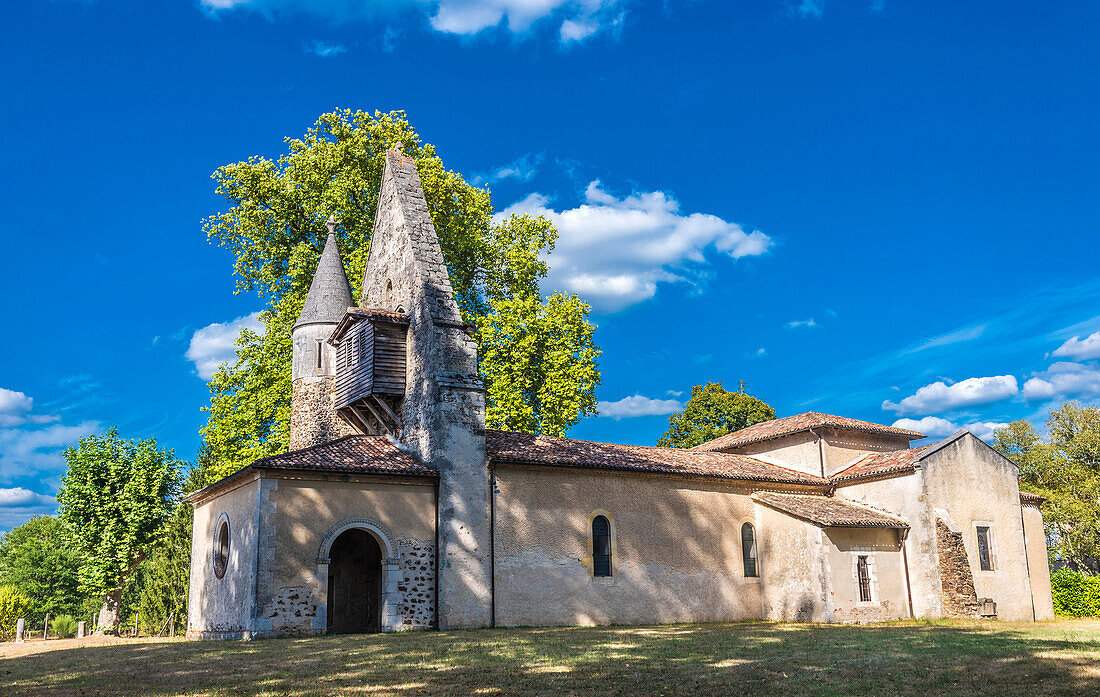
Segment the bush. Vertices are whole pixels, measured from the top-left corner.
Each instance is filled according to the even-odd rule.
[[[1100,617],[1100,577],[1086,575],[1067,569],[1062,569],[1051,575],[1052,592],[1055,612],[1059,615],[1075,617]]]
[[[78,621],[70,615],[60,615],[51,620],[50,625],[50,631],[55,635],[62,638],[70,637],[75,635],[78,627]]]
[[[14,586],[10,585],[0,586],[0,639],[9,639],[14,638],[18,619],[26,617],[31,604],[30,599]]]

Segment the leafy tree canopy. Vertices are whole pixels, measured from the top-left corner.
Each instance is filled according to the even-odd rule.
[[[119,597],[127,577],[144,556],[149,545],[158,539],[178,491],[180,464],[170,451],[160,451],[154,439],[136,441],[121,438],[116,429],[112,428],[101,436],[92,434],[64,452],[68,467],[58,494],[59,513],[80,563],[79,579],[82,592],[105,597],[99,623],[104,630],[117,626]]]
[[[1048,435],[1045,439],[1025,420],[1014,421],[995,432],[993,446],[1020,466],[1021,488],[1045,496],[1048,500],[1044,507],[1044,519],[1048,544],[1053,555],[1068,562],[1072,568],[1094,574],[1100,573],[1100,409],[1070,401],[1051,413],[1047,420]]]
[[[544,257],[552,250],[557,234],[547,219],[518,216],[495,222],[489,190],[469,185],[460,175],[445,168],[433,145],[423,143],[402,112],[370,113],[345,110],[323,114],[302,139],[287,139],[288,153],[273,161],[258,156],[219,168],[213,176],[230,207],[204,221],[207,235],[234,253],[239,292],[254,292],[267,299],[262,333],[242,331],[236,364],[219,369],[211,381],[210,417],[203,431],[204,443],[214,464],[208,474],[212,477],[224,476],[263,456],[285,451],[289,444],[291,329],[301,310],[325,239],[324,221],[332,214],[340,221],[337,233],[349,278],[357,286],[364,269],[387,149],[400,142],[403,152],[415,160],[458,303],[466,319],[483,328],[478,332],[489,408],[495,427],[561,433],[595,408],[594,391],[599,379],[588,306],[570,294],[541,299],[537,287],[548,271]],[[570,388],[561,396],[539,394],[533,385],[549,383]],[[553,351],[546,347],[564,336],[568,342]],[[505,362],[525,366],[523,371],[505,370]]]
[[[774,409],[762,400],[743,392],[731,392],[723,388],[722,383],[709,382],[705,385],[693,386],[691,397],[685,406],[684,411],[673,415],[669,418],[669,430],[658,440],[657,445],[663,447],[691,448],[729,433],[776,417]]]
[[[59,519],[53,516],[37,516],[7,533],[0,542],[0,585],[10,585],[19,589],[28,599],[28,619],[42,620],[48,612],[53,617],[63,613],[75,614],[81,610],[83,596],[78,587],[79,556],[67,540],[64,527]]]

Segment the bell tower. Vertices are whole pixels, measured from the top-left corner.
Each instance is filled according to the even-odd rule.
[[[336,233],[337,222],[331,216],[327,222],[328,235],[301,313],[292,330],[292,394],[289,449],[294,450],[320,444],[356,432],[337,416],[333,401],[336,373],[336,348],[328,343],[328,339],[354,301],[339,251]]]

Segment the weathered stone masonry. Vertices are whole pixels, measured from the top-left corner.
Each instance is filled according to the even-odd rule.
[[[942,519],[936,518],[936,525],[940,575],[942,587],[943,615],[947,617],[974,618],[978,617],[978,600],[973,580],[973,576],[961,533],[952,531]]]

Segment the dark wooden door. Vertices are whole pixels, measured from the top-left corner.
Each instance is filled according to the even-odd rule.
[[[343,533],[333,542],[330,552],[328,595],[328,633],[355,633],[381,631],[381,550],[373,536],[363,530],[353,529]]]

